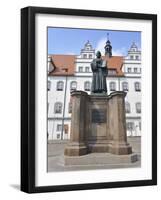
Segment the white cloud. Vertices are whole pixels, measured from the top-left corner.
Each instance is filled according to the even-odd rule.
[[[96,46],[96,52],[99,50],[100,51],[103,56],[105,52],[105,51],[104,47],[106,43],[107,39],[108,38],[103,38],[99,40]],[[123,47],[119,49],[112,49],[112,55],[115,56],[125,56],[127,54],[126,49],[127,48]]]
[[[100,51],[102,55],[104,55],[105,49],[104,48],[107,38],[103,38],[99,40],[97,44],[95,50],[96,48],[96,52],[99,50]]]

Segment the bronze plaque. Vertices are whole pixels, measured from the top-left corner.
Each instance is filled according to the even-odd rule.
[[[107,113],[106,110],[102,109],[92,109],[92,123],[106,123],[107,119],[106,121],[107,117]]]

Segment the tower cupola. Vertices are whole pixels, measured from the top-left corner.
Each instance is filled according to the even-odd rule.
[[[109,39],[109,34],[107,34],[107,39],[106,44],[104,48],[105,48],[105,56],[111,57],[112,55],[112,48],[111,43]]]

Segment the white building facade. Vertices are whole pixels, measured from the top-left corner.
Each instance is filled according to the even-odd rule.
[[[71,97],[70,92],[73,90],[81,90],[85,91],[90,95],[90,91],[92,79],[92,73],[90,65],[91,61],[95,58],[95,51],[89,41],[87,41],[80,53],[80,55],[49,55],[48,58],[48,122],[48,140],[63,140],[70,139],[71,109]],[[125,100],[126,118],[127,136],[141,136],[141,53],[138,49],[134,42],[128,51],[126,57],[118,56],[112,56],[112,48],[108,39],[105,48],[105,56],[102,57],[107,59],[108,71],[107,82],[107,86],[108,94],[114,91],[126,91],[127,93]],[[108,56],[108,44],[110,47],[110,53]]]

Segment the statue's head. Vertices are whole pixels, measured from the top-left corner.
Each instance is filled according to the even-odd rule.
[[[99,58],[101,58],[101,52],[99,51],[96,52],[96,57]]]

